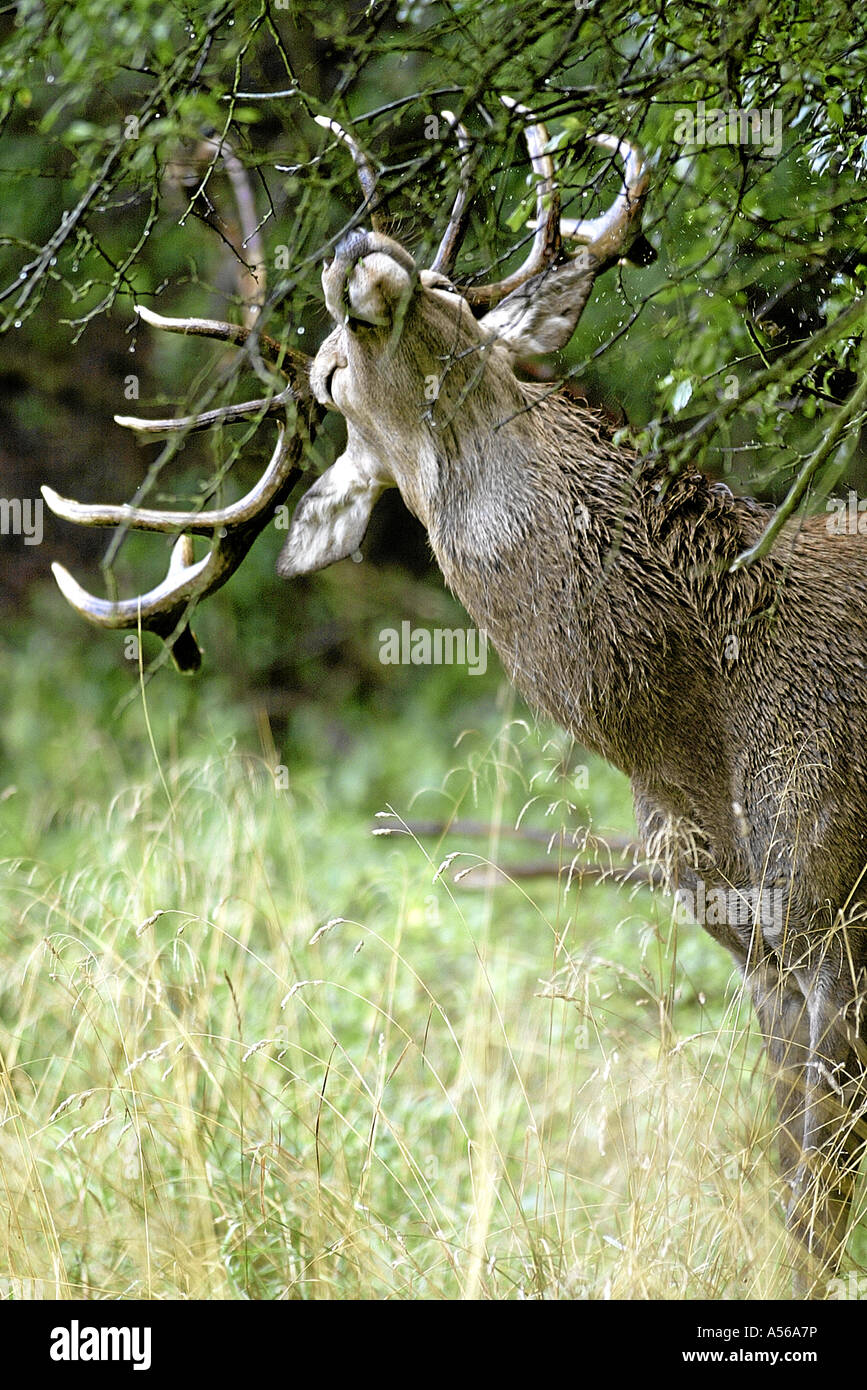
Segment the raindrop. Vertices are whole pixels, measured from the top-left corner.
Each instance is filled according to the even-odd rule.
[[[305,327],[304,326],[300,326],[296,329],[299,335],[303,335],[305,331]]]
[[[27,272],[23,269],[19,274],[19,280],[25,280],[27,277]]]
[[[47,84],[53,84],[55,80],[53,75],[49,74],[46,79]]]
[[[22,321],[19,319],[14,321],[14,325],[13,325],[15,329],[19,329],[22,325]]]

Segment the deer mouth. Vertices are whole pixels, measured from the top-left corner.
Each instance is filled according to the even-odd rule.
[[[310,368],[310,387],[317,401],[328,409],[335,410],[340,408],[335,399],[334,394],[335,383],[338,372],[347,367],[348,359],[343,347],[339,341],[340,333],[334,333],[321,347]]]
[[[323,394],[328,401],[333,403],[334,399],[332,387],[337,371],[341,369],[339,364],[334,364],[329,370],[323,382]]]

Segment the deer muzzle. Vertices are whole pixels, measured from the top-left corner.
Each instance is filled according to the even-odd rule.
[[[399,305],[405,305],[418,283],[418,271],[413,259],[398,243],[381,233],[358,230],[347,235],[336,247],[334,260],[323,270],[322,283],[327,309],[337,323],[351,327],[354,321],[380,326],[392,324]]]

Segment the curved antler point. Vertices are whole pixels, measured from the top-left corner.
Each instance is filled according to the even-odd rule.
[[[40,490],[44,499],[52,511],[59,514],[59,509],[62,507],[64,500],[54,489],[47,485],[41,485]]]
[[[79,612],[87,616],[87,604],[90,596],[78,583],[64,566],[58,562],[52,562],[51,571],[58,586],[65,599]]]
[[[136,304],[134,307],[136,314],[147,323],[153,326],[161,326],[164,321],[164,316],[150,309],[145,305]]]

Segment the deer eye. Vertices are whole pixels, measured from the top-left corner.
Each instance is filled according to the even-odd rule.
[[[429,274],[428,287],[437,290],[455,294],[460,294],[461,292],[449,278],[444,275],[431,272]]]

